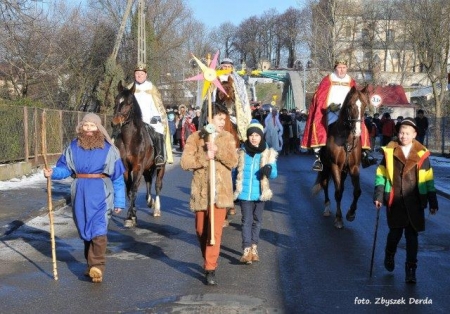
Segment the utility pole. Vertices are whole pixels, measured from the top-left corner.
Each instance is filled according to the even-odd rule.
[[[138,7],[138,50],[137,63],[140,64],[146,64],[146,46],[145,25],[145,1],[143,0],[139,0]]]
[[[133,2],[133,0],[128,0],[126,9],[120,25],[119,32],[116,38],[116,39],[111,56],[112,60],[116,60],[119,48],[121,43],[125,28],[129,13],[130,13]]]

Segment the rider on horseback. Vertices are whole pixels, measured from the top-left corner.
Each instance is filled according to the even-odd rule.
[[[355,80],[347,74],[347,60],[340,59],[335,62],[334,72],[324,78],[319,85],[313,97],[301,145],[302,148],[313,148],[316,158],[313,166],[313,170],[318,171],[322,171],[323,165],[320,159],[320,151],[322,147],[326,145],[328,125],[336,121],[339,115],[340,106],[344,101],[351,88],[356,85]],[[367,153],[370,149],[370,141],[367,129],[363,124],[361,139],[362,147],[363,151],[362,156],[362,164],[364,168],[377,163],[375,159]]]
[[[230,118],[233,124],[235,124],[237,128],[239,139],[243,143],[246,139],[246,131],[247,127],[251,120],[251,109],[246,87],[244,79],[240,75],[234,71],[234,64],[232,59],[228,58],[224,58],[221,62],[220,67],[222,69],[231,69],[230,74],[225,74],[220,76],[220,81],[224,82],[229,80],[229,77],[231,77],[234,90],[235,101],[234,108],[228,108],[229,110]]]
[[[134,94],[142,112],[142,119],[151,138],[154,146],[155,156],[155,165],[160,166],[165,164],[167,160],[167,151],[171,151],[170,138],[166,137],[169,135],[167,114],[163,105],[161,96],[156,87],[151,82],[147,80],[147,70],[145,64],[139,64],[135,69],[134,73],[136,89]]]

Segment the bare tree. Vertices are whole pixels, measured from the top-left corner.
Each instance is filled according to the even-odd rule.
[[[434,107],[432,110],[438,119],[448,115],[449,111],[447,85],[448,87],[448,80],[450,53],[450,2],[445,0],[405,0],[402,7],[408,17],[409,22],[407,26],[417,59],[417,66],[416,70],[426,73],[431,83],[434,97]],[[441,138],[441,131],[439,123],[435,129],[435,136],[440,142]]]

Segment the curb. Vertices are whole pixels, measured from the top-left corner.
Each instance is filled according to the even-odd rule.
[[[22,220],[15,220],[0,228],[0,237],[7,236],[35,217],[40,216],[48,215],[49,210],[47,205],[35,211],[35,214],[29,216]],[[57,200],[53,200],[52,204],[53,212],[62,208],[70,204],[71,200],[70,199],[70,195],[68,195],[63,198]]]

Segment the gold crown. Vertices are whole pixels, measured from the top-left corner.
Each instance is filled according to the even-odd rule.
[[[147,72],[147,69],[145,64],[144,63],[140,63],[136,66],[135,71],[142,71]]]
[[[346,65],[346,66],[348,65],[348,61],[347,60],[343,58],[338,58],[340,59],[336,59],[335,62],[335,66],[342,64],[342,65]]]

